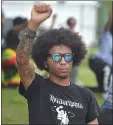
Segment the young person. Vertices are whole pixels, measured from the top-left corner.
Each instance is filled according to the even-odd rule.
[[[97,102],[91,91],[85,88],[79,87],[77,85],[70,83],[69,75],[73,66],[79,65],[82,60],[85,56],[86,52],[86,48],[84,43],[81,38],[77,33],[73,33],[66,29],[60,28],[62,29],[52,29],[38,37],[38,38],[34,43],[35,32],[41,23],[50,17],[52,13],[52,9],[50,5],[43,3],[39,3],[34,5],[31,13],[31,18],[29,22],[27,27],[20,38],[21,39],[17,48],[16,54],[18,70],[20,75],[21,81],[19,91],[27,100],[28,104],[29,116],[29,124],[57,124],[61,125],[76,124],[98,124],[97,118],[99,110]],[[35,73],[35,69],[33,64],[29,57],[32,51],[32,57],[40,70],[46,69],[49,73],[49,78],[45,79],[39,75]]]
[[[76,28],[77,22],[73,17],[69,17],[66,22],[67,26],[71,32],[75,32]],[[76,66],[72,68],[70,75],[70,81],[74,83],[77,83],[78,71],[79,68]]]
[[[103,93],[102,94],[102,95],[104,99],[107,99],[108,95],[108,92],[107,94],[109,84],[112,66],[112,52],[113,54],[112,47],[112,37],[113,33],[112,22],[112,13],[110,13],[109,18],[105,26],[104,30],[101,35],[100,38],[100,44],[98,52],[94,55],[89,58],[89,66],[92,70],[95,73],[98,84],[98,88],[91,88],[92,91],[98,90]]]

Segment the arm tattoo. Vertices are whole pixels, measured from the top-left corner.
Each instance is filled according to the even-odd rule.
[[[19,66],[27,63],[29,59],[29,57],[31,53],[33,45],[34,38],[30,38],[25,35],[25,30],[23,34],[21,34],[21,38],[22,37],[17,48],[16,54],[17,64]]]
[[[25,73],[24,71],[26,78],[27,76],[28,80],[34,79],[35,77],[35,73],[32,68],[28,68],[30,69],[25,70]]]

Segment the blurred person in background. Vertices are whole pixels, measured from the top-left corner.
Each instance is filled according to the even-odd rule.
[[[77,22],[73,17],[69,17],[66,22],[67,26],[68,27],[70,31],[75,32],[76,32],[76,28]]]
[[[1,55],[6,47],[6,43],[5,40],[3,36],[3,29],[5,25],[6,21],[5,23],[5,17],[3,13],[3,10],[1,13],[1,53],[2,51]],[[4,74],[3,67],[1,67],[1,75],[2,73],[1,77],[2,75],[1,80],[2,85],[4,81],[5,82]],[[2,57],[3,57],[3,56],[2,55]],[[1,60],[2,60],[2,59],[1,58]]]
[[[109,83],[111,73],[112,65],[112,53],[113,55],[112,44],[113,31],[112,22],[112,13],[110,13],[109,16],[109,18],[100,37],[100,44],[98,52],[97,51],[96,55],[91,55],[89,59],[89,66],[92,70],[95,73],[98,84],[98,87],[96,88],[89,88],[93,91],[97,91],[102,92],[102,95],[105,100],[108,96],[108,91],[107,93],[108,89]]]
[[[38,38],[34,44],[34,39],[36,31],[40,24],[46,20],[50,17],[52,13],[52,9],[50,5],[43,3],[38,3],[33,6],[31,13],[31,18],[27,26],[23,32],[23,36],[20,36],[20,41],[16,53],[17,65],[18,69],[21,79],[19,90],[20,94],[26,98],[28,103],[29,117],[29,124],[57,124],[61,125],[76,124],[98,124],[97,118],[99,114],[99,108],[96,100],[93,94],[89,89],[75,85],[70,82],[69,74],[72,68],[72,65],[79,65],[84,58],[87,52],[86,47],[83,40],[77,33],[73,33],[67,29],[52,29],[41,35]],[[34,60],[36,64],[41,70],[45,69],[50,74],[49,78],[45,79],[41,76],[35,73],[35,68],[30,58],[31,53]]]
[[[27,19],[19,17],[16,17],[13,21],[13,26],[11,30],[9,30],[9,31],[6,38],[7,45],[3,51],[2,52],[2,87],[17,87],[19,84],[20,78],[17,70],[16,63],[16,51],[15,51],[17,47],[17,46],[19,43],[19,38],[18,36],[21,30],[22,31],[27,25]]]
[[[101,108],[101,112],[98,118],[99,122],[100,125],[107,124],[112,125],[113,123],[113,83],[112,79],[113,75],[111,75],[110,78],[110,84],[108,90],[108,97],[105,101]]]
[[[79,69],[79,67],[78,66],[74,66],[72,69],[70,76],[71,82],[77,84],[81,86],[83,86],[83,83],[77,80]],[[77,32],[76,27],[77,23],[76,19],[72,18],[74,17],[69,17],[66,22],[67,26],[71,32]],[[79,32],[79,34],[80,34],[80,33]]]
[[[19,45],[19,40],[18,36],[21,30],[22,31],[27,25],[27,19],[25,18],[20,17],[16,17],[13,21],[13,26],[8,32],[6,36],[7,48],[12,48],[10,49],[16,50],[18,43]]]
[[[5,26],[6,20],[5,22],[5,17],[3,13],[3,10],[1,13],[1,50],[3,51],[6,47],[7,45],[5,40],[3,36],[3,30]]]

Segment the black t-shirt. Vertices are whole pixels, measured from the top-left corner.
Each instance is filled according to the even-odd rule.
[[[27,100],[28,104],[29,116],[29,123],[32,124],[55,124],[59,125],[78,124],[85,124],[90,122],[98,117],[99,111],[99,107],[95,98],[93,95],[93,94],[89,89],[82,87],[80,87],[74,84],[72,84],[69,86],[61,86],[52,82],[50,79],[45,79],[42,77],[36,74],[35,78],[32,83],[28,88],[26,92],[25,88],[21,82],[19,88],[19,93],[24,96]]]

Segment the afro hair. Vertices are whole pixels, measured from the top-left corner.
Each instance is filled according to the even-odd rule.
[[[38,37],[33,46],[32,53],[32,57],[35,62],[37,66],[40,70],[44,70],[48,71],[47,70],[44,65],[45,61],[47,60],[48,54],[51,49],[54,45],[65,45],[71,48],[73,55],[74,53],[73,62],[73,66],[78,65],[79,65],[84,58],[87,52],[86,46],[82,38],[78,33],[74,33],[69,30],[70,29],[61,28],[59,29],[53,29],[46,32]]]

